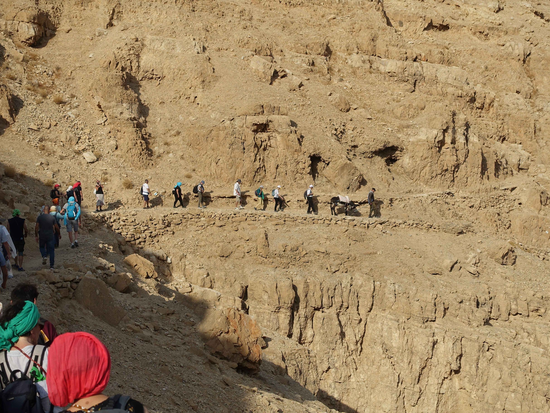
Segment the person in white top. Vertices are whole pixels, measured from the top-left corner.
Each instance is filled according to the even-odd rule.
[[[236,198],[236,210],[242,209],[244,208],[241,204],[241,185],[240,187],[241,181],[242,180],[238,179],[235,184],[234,187],[234,192],[233,194]]]
[[[45,378],[48,367],[48,349],[41,345],[37,345],[40,333],[40,327],[39,323],[40,315],[36,305],[29,301],[19,301],[9,306],[4,312],[0,320],[0,373],[0,385],[3,390],[9,384],[11,372],[19,370],[36,381],[37,389],[44,411],[49,412],[51,408],[51,404],[48,398],[48,390]],[[59,412],[63,409],[57,408],[53,412]]]
[[[312,214],[310,213],[314,212],[313,195],[313,185],[310,185],[307,191],[306,192],[307,201],[308,207],[307,214]]]
[[[148,180],[146,179],[144,184],[142,185],[141,189],[141,193],[143,197],[144,201],[144,207],[142,208],[149,208],[149,189]]]
[[[279,184],[276,189],[274,189],[272,194],[275,202],[275,205],[274,212],[278,212],[280,211],[282,206],[282,201],[280,193],[279,195],[279,190],[281,187]]]

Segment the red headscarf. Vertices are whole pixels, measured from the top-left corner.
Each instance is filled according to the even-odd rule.
[[[83,398],[99,394],[106,388],[110,378],[111,362],[108,350],[95,336],[84,332],[62,334],[56,338],[49,349],[47,377],[48,395],[52,404],[56,406],[65,406]]]
[[[81,185],[80,181],[78,181],[73,185],[73,189],[75,189],[79,186]]]

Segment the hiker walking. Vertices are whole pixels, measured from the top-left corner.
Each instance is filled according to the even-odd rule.
[[[104,192],[103,187],[100,182],[101,181],[96,181],[96,186],[94,191],[96,198],[96,212],[101,212],[102,208],[105,204],[104,199]]]
[[[241,203],[241,179],[238,179],[235,184],[234,187],[234,192],[233,194],[236,198],[236,210],[242,209],[244,208]]]
[[[82,206],[83,197],[83,193],[80,180],[79,182],[78,180],[73,186],[73,190],[75,199],[79,206]]]
[[[203,198],[205,189],[204,188],[205,181],[203,180],[201,180],[200,184],[197,185],[196,190],[197,188],[198,200],[198,207],[199,209],[204,208],[206,208],[204,204]]]
[[[35,238],[39,245],[40,252],[42,257],[42,264],[46,266],[48,254],[49,255],[50,269],[54,269],[55,253],[55,241],[60,230],[54,217],[48,213],[45,213],[38,216],[35,227]],[[74,198],[70,198],[74,201]]]
[[[275,212],[277,212],[281,210],[282,206],[282,201],[281,196],[279,193],[279,191],[281,187],[279,184],[276,189],[273,190],[272,195],[274,199],[275,203],[274,213]]]
[[[60,184],[56,183],[50,193],[50,198],[52,199],[52,203],[55,205],[59,205],[59,204],[61,200],[61,193],[59,189],[60,188]]]
[[[367,201],[368,203],[370,208],[369,211],[369,218],[374,217],[375,217],[375,201],[374,192],[376,191],[375,188],[372,188],[370,192],[369,191]]]
[[[67,205],[65,204],[61,213],[64,215],[64,224],[66,227],[71,245],[71,248],[75,248],[79,246],[77,238],[78,236],[79,219],[81,215],[81,209],[79,205],[75,201],[74,197],[69,198]]]
[[[313,195],[313,190],[314,186],[312,185],[311,184],[306,192],[306,198],[308,206],[307,214],[312,214],[310,213],[314,212]]]
[[[258,198],[258,203],[256,207],[253,209],[258,210],[258,209],[264,211],[265,209],[265,195],[263,189],[263,185],[259,185],[261,186],[255,191],[255,194]]]
[[[12,278],[13,276],[12,268],[10,258],[16,258],[16,249],[10,234],[7,228],[2,224],[0,224],[0,242],[2,251],[1,252],[6,262],[6,266],[8,278]],[[1,223],[5,219],[0,219]]]
[[[141,193],[143,197],[144,203],[143,209],[149,208],[149,195],[150,191],[148,183],[148,182],[147,178],[141,188]]]
[[[51,206],[49,214],[54,217],[59,228],[61,228],[61,220],[65,217],[57,210],[59,209],[55,206]],[[61,235],[61,231],[59,231],[55,238],[55,248],[58,248],[60,244]]]
[[[65,197],[66,195],[67,201],[70,197],[74,197],[74,193],[73,186],[69,186],[66,191]]]
[[[174,196],[174,206],[172,207],[176,208],[177,206],[178,200],[182,208],[184,207],[183,203],[181,187],[182,183],[180,182],[178,182],[174,188],[173,187],[172,193]]]
[[[14,209],[12,213],[12,218],[8,219],[7,228],[9,232],[16,250],[16,254],[18,254],[14,257],[15,263],[15,268],[19,271],[24,271],[23,266],[22,268],[25,239],[28,234],[28,230],[26,224],[25,219],[20,217],[20,212],[18,209]]]

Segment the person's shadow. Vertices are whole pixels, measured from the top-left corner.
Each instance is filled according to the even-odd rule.
[[[385,203],[381,200],[375,200],[374,205],[374,217],[381,217],[381,213],[382,205]]]

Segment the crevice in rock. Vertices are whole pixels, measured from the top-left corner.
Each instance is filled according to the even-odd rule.
[[[447,24],[441,23],[435,23],[434,25],[433,21],[430,21],[427,26],[422,30],[425,31],[439,31],[444,32],[449,30],[450,28],[451,27]]]
[[[388,167],[392,165],[399,160],[399,156],[402,149],[399,146],[392,145],[377,150],[373,152],[373,155],[384,159],[385,162]]]

